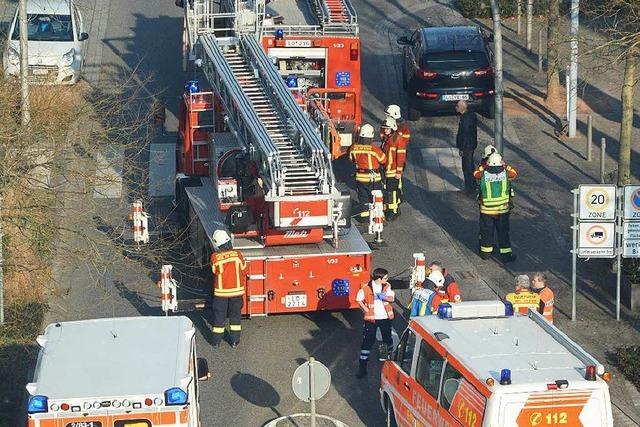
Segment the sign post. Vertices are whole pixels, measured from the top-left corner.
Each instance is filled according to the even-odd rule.
[[[320,362],[317,361],[311,356],[308,361],[299,366],[293,374],[292,383],[292,388],[295,394],[299,399],[310,403],[311,419],[311,426],[316,427],[316,410],[315,405],[317,400],[321,398],[328,392],[331,382],[331,374],[327,367]]]
[[[623,194],[620,209],[621,234],[620,245],[618,252],[617,287],[617,320],[620,321],[620,288],[622,261],[619,257],[628,258],[640,258],[640,185],[625,185],[622,192]]]

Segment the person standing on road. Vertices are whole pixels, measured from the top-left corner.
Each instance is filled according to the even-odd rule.
[[[464,179],[465,191],[470,194],[475,193],[475,182],[473,178],[474,164],[474,152],[477,147],[477,117],[475,112],[469,111],[467,101],[460,100],[456,105],[456,110],[460,117],[458,129],[456,137],[456,145],[462,160],[462,167]]]
[[[398,128],[395,119],[387,117],[381,127],[382,143],[382,148],[385,153],[386,159],[385,170],[385,213],[386,219],[390,221],[395,219],[400,215],[399,204],[400,185],[406,158],[406,150],[403,139],[398,132]]]
[[[517,312],[523,315],[527,315],[529,309],[538,310],[540,302],[540,298],[539,295],[531,291],[531,286],[529,277],[526,275],[518,275],[515,279],[515,292],[507,294],[506,299],[507,301],[512,303],[515,312]]]
[[[394,317],[393,308],[391,304],[395,299],[395,294],[388,282],[389,272],[383,268],[376,268],[373,273],[370,281],[364,285],[357,293],[356,300],[364,314],[363,339],[361,347],[357,377],[362,378],[367,375],[367,365],[373,344],[375,343],[377,330],[379,327],[386,350],[385,354],[381,353],[381,357],[386,356],[392,348],[393,344],[391,329],[391,322]]]
[[[554,293],[548,286],[548,280],[546,274],[539,272],[533,274],[532,283],[532,291],[538,294],[540,298],[540,301],[538,311],[549,323],[553,324],[554,300]]]
[[[514,168],[504,163],[499,153],[495,152],[489,156],[486,166],[480,165],[473,174],[474,178],[479,181],[480,235],[480,258],[489,259],[494,249],[494,235],[497,230],[500,257],[503,262],[512,262],[516,258],[512,251],[510,240],[509,223],[511,193],[511,181],[517,177],[518,173]]]
[[[447,296],[449,302],[457,303],[462,301],[460,290],[458,285],[454,278],[448,272],[443,266],[441,262],[437,261],[433,261],[429,267],[431,272],[438,272],[442,274],[444,280],[442,290]]]
[[[403,194],[402,190],[403,186],[402,179],[403,171],[406,161],[408,146],[410,141],[411,135],[409,127],[407,123],[402,117],[400,108],[398,105],[392,104],[385,109],[385,118],[391,118],[395,120],[397,125],[397,129],[396,133],[398,138],[397,140],[398,144],[397,155],[399,160],[402,164],[402,168],[399,172],[398,183],[398,204],[400,205],[403,200]]]
[[[247,265],[240,251],[233,250],[230,236],[225,230],[216,230],[213,234],[213,241],[218,250],[211,255],[211,267],[214,278],[213,317],[213,345],[218,347],[224,335],[226,318],[229,317],[229,323],[231,346],[235,349],[239,343],[241,331],[241,312],[243,305],[245,290],[246,276],[245,272]]]
[[[368,217],[369,213],[368,204],[372,203],[371,190],[382,190],[382,177],[379,169],[386,163],[386,157],[380,147],[372,144],[374,133],[373,125],[365,124],[360,129],[358,143],[352,145],[349,151],[349,159],[355,163],[356,170],[355,177],[358,201],[360,205],[360,210],[359,217]]]

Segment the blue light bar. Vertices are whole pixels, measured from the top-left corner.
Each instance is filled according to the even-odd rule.
[[[286,81],[287,87],[292,88],[297,88],[298,86],[298,77],[295,75],[288,75],[286,79]]]
[[[195,93],[200,92],[200,86],[198,81],[196,80],[191,80],[186,83],[184,88],[185,92],[190,93]]]
[[[280,28],[279,28],[275,30],[275,37],[278,41],[279,40],[283,39],[284,35],[284,30]]]
[[[448,319],[452,318],[452,308],[450,304],[446,303],[442,304],[440,304],[437,311],[437,316],[442,319]]]
[[[503,301],[505,306],[505,316],[513,316],[514,314],[514,309],[512,303],[508,301]]]
[[[41,395],[36,395],[29,398],[28,404],[28,413],[39,413],[48,412],[48,397]]]
[[[187,403],[187,393],[181,389],[177,387],[173,387],[165,391],[165,399],[166,405],[182,405]]]
[[[502,369],[500,375],[500,384],[503,385],[510,385],[511,383],[511,371],[508,369]]]

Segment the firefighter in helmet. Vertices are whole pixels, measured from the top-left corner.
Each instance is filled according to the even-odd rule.
[[[355,164],[356,170],[355,177],[358,201],[361,209],[359,217],[367,217],[369,213],[367,205],[372,203],[371,190],[382,190],[382,177],[380,169],[386,162],[386,156],[379,146],[372,144],[374,136],[374,129],[372,125],[368,124],[364,124],[360,130],[358,143],[352,145],[349,151],[349,159]]]

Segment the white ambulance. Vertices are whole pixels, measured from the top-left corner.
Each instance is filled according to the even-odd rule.
[[[473,301],[440,305],[437,315],[412,318],[391,360],[385,362],[382,369],[380,393],[382,407],[386,413],[388,426],[407,426],[528,427],[590,427],[613,426],[612,411],[607,381],[610,376],[597,361],[534,310],[527,315],[514,314],[511,303],[498,301]]]
[[[55,323],[46,327],[44,334],[36,339],[41,346],[33,379],[26,387],[30,395],[28,402],[28,427],[199,427],[198,381],[209,377],[206,360],[196,358],[195,329],[193,323],[186,316],[173,317],[146,317],[112,318]]]

